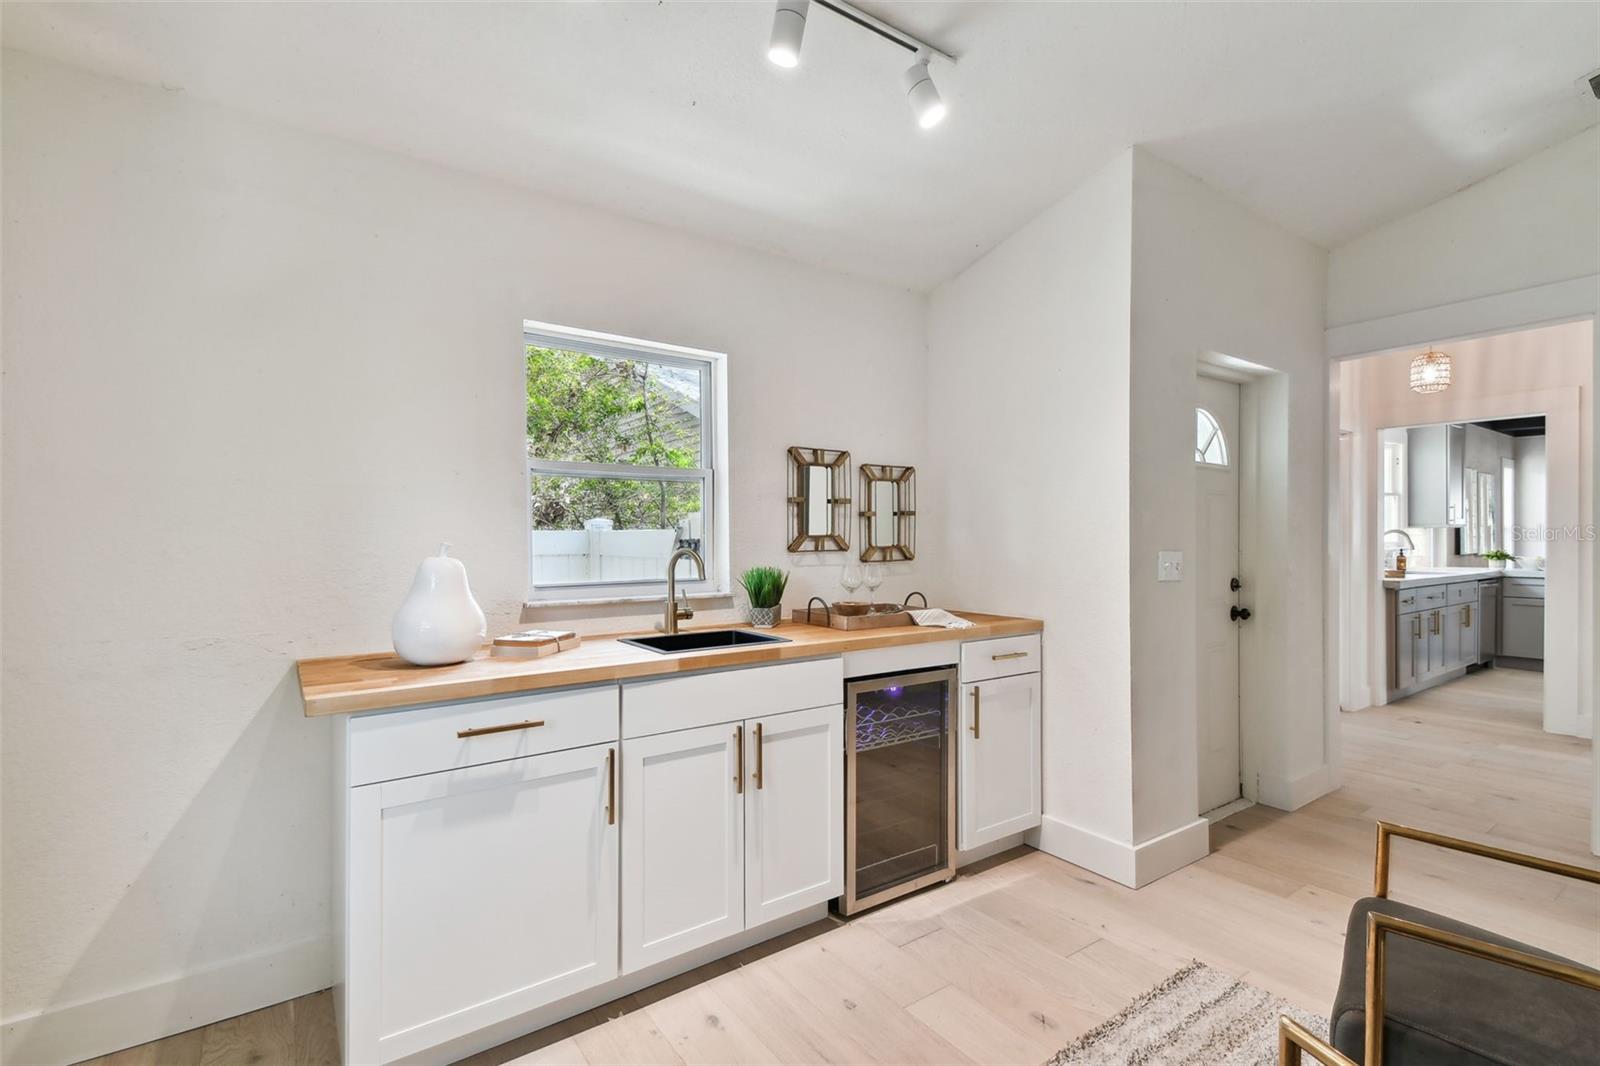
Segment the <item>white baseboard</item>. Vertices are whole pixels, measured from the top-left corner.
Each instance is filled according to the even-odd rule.
[[[1129,887],[1140,888],[1209,854],[1209,822],[1200,818],[1136,845],[1119,841],[1046,815],[1039,830],[1038,849]]]
[[[1324,764],[1311,771],[1290,778],[1262,773],[1258,775],[1256,800],[1263,805],[1286,811],[1293,811],[1330,792],[1336,787],[1335,776],[1330,765]]]
[[[162,982],[93,999],[53,1006],[0,1022],[0,1061],[34,1066],[72,1063],[127,1048],[245,1013],[329,987],[332,982],[332,950],[328,938],[313,938],[182,974]]]

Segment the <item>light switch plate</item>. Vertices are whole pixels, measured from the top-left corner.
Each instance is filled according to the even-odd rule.
[[[1158,582],[1174,582],[1181,581],[1183,572],[1183,553],[1179,551],[1159,551],[1158,556]]]

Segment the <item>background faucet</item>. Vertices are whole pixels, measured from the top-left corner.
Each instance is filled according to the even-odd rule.
[[[1415,552],[1416,548],[1412,539],[1406,531],[1401,529],[1390,529],[1383,532],[1383,538],[1386,540],[1389,535],[1396,534],[1403,538],[1411,551]]]
[[[676,566],[679,560],[686,557],[692,560],[695,566],[698,580],[705,580],[705,571],[702,557],[693,549],[686,547],[680,547],[669,557],[666,567],[667,590],[664,608],[664,616],[661,628],[664,633],[675,634],[679,631],[677,622],[693,618],[694,612],[688,605],[686,593],[681,608],[677,603]]]

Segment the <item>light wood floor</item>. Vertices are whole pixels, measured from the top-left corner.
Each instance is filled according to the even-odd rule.
[[[1292,815],[1254,807],[1214,825],[1212,855],[1136,893],[1038,852],[1021,849],[941,887],[866,914],[849,923],[825,922],[578,1017],[470,1060],[474,1065],[551,1063],[1039,1063],[1192,957],[1238,975],[1318,1012],[1326,1010],[1335,988],[1346,912],[1370,887],[1373,820],[1383,817],[1595,866],[1586,846],[1590,781],[1589,742],[1547,736],[1539,730],[1540,675],[1496,668],[1387,707],[1343,716],[1344,787]],[[1393,894],[1600,965],[1600,889],[1401,844],[1394,855]],[[325,991],[96,1061],[104,1066],[193,1066],[216,1063],[332,1063],[338,1054]]]

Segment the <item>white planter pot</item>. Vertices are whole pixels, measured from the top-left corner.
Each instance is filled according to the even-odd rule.
[[[464,565],[448,555],[448,545],[442,545],[438,555],[422,561],[410,592],[394,618],[391,635],[397,655],[406,661],[421,666],[445,665],[469,660],[486,641],[486,618],[471,594]]]
[[[760,608],[752,606],[747,607],[748,616],[751,625],[756,628],[771,628],[781,621],[781,603],[777,606],[766,608]]]

